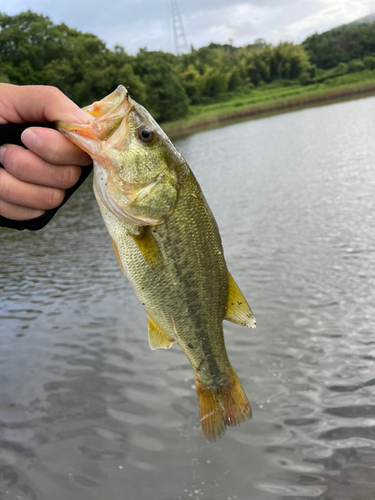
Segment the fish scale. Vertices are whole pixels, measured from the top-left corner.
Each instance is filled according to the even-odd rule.
[[[134,289],[138,299],[148,313],[168,336],[177,341],[192,361],[195,368],[199,367],[207,354],[210,354],[209,365],[216,364],[216,378],[221,369],[226,369],[226,356],[222,357],[223,349],[222,321],[224,316],[227,299],[227,272],[219,234],[211,217],[201,217],[209,210],[204,199],[195,199],[193,203],[185,206],[185,199],[197,184],[191,171],[188,178],[183,180],[180,190],[180,195],[174,213],[165,223],[150,229],[164,257],[166,264],[160,275],[154,273],[150,267],[144,265],[144,260],[141,252],[130,235],[131,228],[107,211],[104,217],[111,236],[116,243],[125,272]],[[203,354],[200,343],[203,338],[207,347]],[[193,273],[191,268],[192,260],[199,265]],[[201,366],[200,379],[204,382],[204,371]],[[187,347],[188,343],[194,345],[194,349]],[[212,347],[208,341],[213,336]],[[176,324],[173,327],[170,314]],[[211,252],[201,250],[211,248]],[[189,224],[184,223],[188,219]]]

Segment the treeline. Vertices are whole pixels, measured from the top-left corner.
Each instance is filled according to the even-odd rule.
[[[98,38],[92,34],[82,33],[63,24],[56,25],[47,17],[28,11],[14,16],[0,14],[0,76],[2,80],[17,84],[42,84],[55,85],[80,105],[85,105],[109,93],[120,83],[125,84],[134,98],[147,107],[157,120],[166,121],[187,116],[189,105],[207,103],[227,98],[228,92],[247,91],[263,82],[268,83],[276,79],[299,79],[310,75],[312,67],[302,47],[287,43],[274,47],[259,43],[240,48],[213,44],[180,56],[162,52],[151,52],[143,49],[135,56],[128,55],[123,48],[118,46],[111,50]]]
[[[370,24],[362,24],[350,26],[345,25],[321,34],[315,34],[307,38],[302,44],[309,56],[310,60],[317,68],[326,69],[331,69],[335,67],[340,63],[346,64],[355,60],[365,62],[369,56],[373,60],[375,53],[375,26],[373,22]]]
[[[190,53],[177,56],[159,51],[155,53],[142,48],[136,56],[130,56],[120,45],[111,50],[95,35],[78,31],[63,24],[56,25],[47,17],[29,11],[13,16],[0,13],[0,80],[18,84],[45,84],[57,86],[79,105],[85,105],[108,94],[120,83],[127,86],[133,98],[145,106],[157,120],[164,122],[185,117],[189,111],[189,106],[219,102],[239,93],[249,93],[253,88],[272,83],[284,85],[294,82],[307,85],[336,73],[331,68],[338,67],[339,74],[364,68],[366,64],[375,66],[375,32],[375,25],[363,25],[345,28],[310,37],[301,45],[282,43],[277,46],[268,45],[260,39],[254,44],[243,47],[213,44],[196,50],[192,47]],[[350,69],[350,62],[354,68]]]

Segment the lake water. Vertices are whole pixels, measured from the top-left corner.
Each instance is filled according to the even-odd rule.
[[[375,488],[375,97],[244,122],[190,136],[175,143],[196,174],[220,227],[228,266],[252,307],[258,321],[257,329],[250,330],[225,322],[227,352],[253,407],[253,420],[230,430],[214,444],[207,444],[200,430],[192,368],[177,345],[166,351],[151,351],[148,345],[146,316],[118,265],[88,181],[41,233],[0,231],[0,500],[59,500],[275,500],[279,499],[374,500]]]

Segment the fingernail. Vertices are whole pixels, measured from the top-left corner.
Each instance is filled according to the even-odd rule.
[[[4,145],[0,147],[0,163],[2,163],[3,159],[3,157],[7,149],[7,146],[4,146]]]
[[[35,132],[30,129],[26,129],[21,135],[21,140],[25,146],[29,149],[33,149],[35,145],[37,140],[37,136]]]
[[[80,109],[76,112],[75,116],[82,122],[85,123],[91,123],[95,118],[86,112]]]

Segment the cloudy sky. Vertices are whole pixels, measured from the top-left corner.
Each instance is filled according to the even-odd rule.
[[[268,42],[276,44],[280,41],[302,42],[307,36],[315,32],[319,33],[375,12],[375,0],[253,0],[249,1],[233,0],[177,0],[188,43],[196,48],[206,45],[211,42],[226,43],[231,39],[236,46],[252,43],[258,38],[263,38]],[[0,0],[0,12],[12,15],[28,9],[41,14],[47,15],[56,23],[64,22],[69,26],[84,32],[90,32],[95,34],[106,42],[111,49],[115,44],[122,45],[128,53],[135,54],[141,46],[152,50],[173,51],[170,5],[172,0],[107,0]]]

